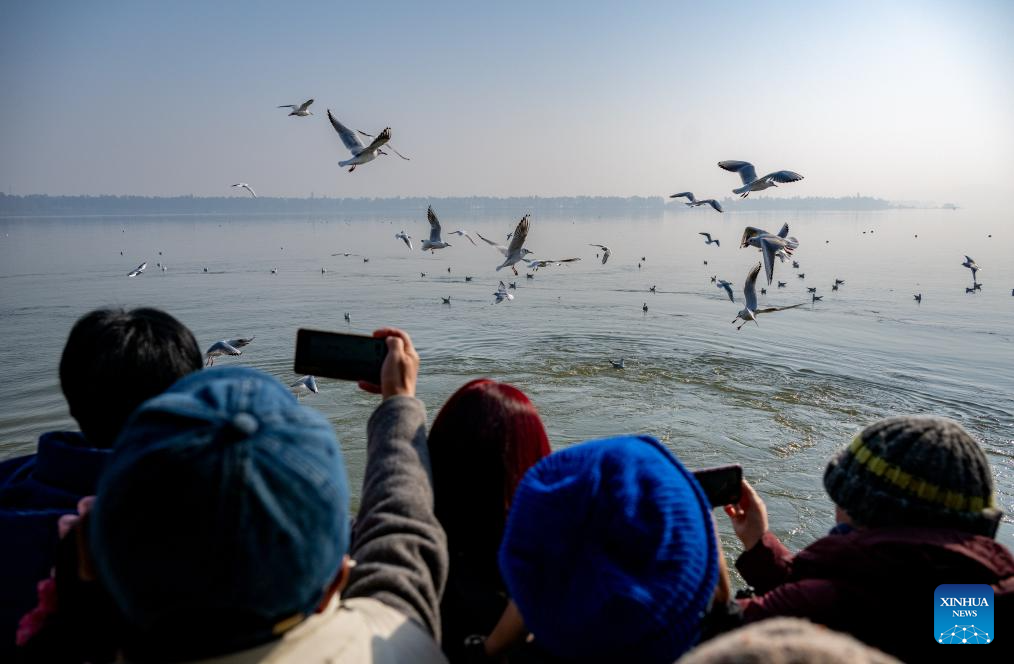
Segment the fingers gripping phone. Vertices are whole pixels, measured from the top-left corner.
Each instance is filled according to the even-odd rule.
[[[296,373],[354,381],[365,381],[379,386],[381,379],[381,369],[388,350],[385,338],[377,338],[366,336],[306,329],[298,329],[297,336],[294,369]]]
[[[712,507],[716,507],[738,503],[741,497],[742,467],[738,464],[732,464],[693,471],[695,477],[702,488]]]

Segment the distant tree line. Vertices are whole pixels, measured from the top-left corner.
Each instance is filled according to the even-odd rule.
[[[609,213],[656,213],[689,209],[681,203],[658,197],[463,197],[430,198],[416,197],[376,198],[283,198],[238,196],[232,197],[204,197],[86,196],[10,195],[0,193],[0,216],[83,216],[124,215],[227,214],[272,214],[409,213],[422,211],[430,204],[437,210],[450,213],[520,211],[542,214],[566,212],[585,215]],[[856,196],[839,198],[816,197],[724,199],[721,204],[728,210],[880,210],[899,207],[885,200],[871,197]]]

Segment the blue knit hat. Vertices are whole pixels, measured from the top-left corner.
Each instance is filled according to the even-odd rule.
[[[100,578],[139,637],[137,642],[161,655],[208,656],[266,642],[314,611],[339,569],[349,541],[349,499],[342,453],[332,427],[319,413],[300,405],[283,384],[268,375],[248,368],[230,367],[199,371],[180,380],[164,393],[144,403],[124,426],[99,485],[90,536]]]
[[[555,452],[528,470],[515,493],[499,556],[504,581],[535,640],[555,656],[581,660],[671,662],[694,645],[718,579],[718,552],[709,502],[693,475],[653,437],[616,437],[583,443]]]

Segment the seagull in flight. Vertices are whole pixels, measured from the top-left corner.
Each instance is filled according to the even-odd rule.
[[[248,345],[254,340],[254,337],[215,341],[206,351],[205,354],[206,362],[205,366],[214,366],[214,358],[222,355],[237,356],[243,354],[239,349]]]
[[[148,263],[144,262],[138,266],[133,270],[126,275],[131,278],[141,275],[146,269]]]
[[[391,131],[389,127],[380,132],[376,137],[361,131],[357,133],[374,139],[369,145],[364,147],[356,133],[339,122],[328,108],[328,116],[331,123],[344,145],[352,153],[352,158],[339,162],[339,166],[349,166],[349,172],[353,172],[357,166],[372,161],[380,154],[386,154],[381,148],[390,141]],[[396,151],[393,147],[388,145],[390,149],[403,159],[409,160]]]
[[[684,197],[688,199],[685,205],[689,207],[697,207],[703,205],[710,205],[715,210],[720,213],[722,213],[723,209],[718,201],[714,199],[705,199],[697,200],[692,192],[681,192],[670,196],[670,198],[677,198]]]
[[[300,397],[311,393],[315,394],[320,392],[315,377],[312,375],[306,375],[301,378],[289,386],[291,391],[298,397]]]
[[[748,275],[747,279],[744,286],[744,293],[745,307],[738,313],[736,318],[731,322],[734,324],[739,320],[744,321],[737,328],[739,331],[747,322],[752,321],[759,326],[755,316],[762,314],[775,312],[802,306],[802,304],[798,304],[785,307],[770,307],[759,309],[757,304],[756,281],[762,265],[758,262]]]
[[[765,230],[753,227],[747,227],[742,237],[740,247],[754,246],[761,250],[768,285],[772,284],[775,255],[784,262],[793,252],[799,246],[799,242],[793,237],[788,237],[789,228],[786,222],[776,236]]]
[[[970,256],[966,255],[965,260],[962,264],[962,266],[968,268],[972,271],[973,277],[973,283],[975,282],[977,271],[981,269],[976,263]]]
[[[233,188],[238,187],[246,189],[254,198],[258,198],[256,193],[249,184],[241,182],[231,185]]]
[[[589,246],[593,246],[598,247],[602,250],[601,262],[604,266],[611,254],[610,249],[604,245],[598,244],[589,244]]]
[[[720,241],[717,239],[712,239],[711,233],[703,232],[699,232],[699,235],[705,237],[706,241],[706,245],[709,245],[713,243],[720,248]]]
[[[580,258],[569,258],[565,259],[556,259],[552,260],[536,259],[527,261],[527,267],[536,271],[541,267],[545,267],[553,265],[559,266],[566,263],[580,261]]]
[[[527,213],[519,222],[513,232],[512,238],[509,245],[505,247],[494,242],[477,233],[481,240],[494,247],[505,256],[504,262],[500,265],[496,267],[497,272],[504,267],[511,267],[516,277],[518,272],[515,266],[519,262],[525,260],[525,257],[533,252],[523,247],[525,241],[529,232],[529,215]]]
[[[315,102],[312,98],[299,105],[281,105],[277,108],[289,108],[293,110],[288,115],[290,116],[305,117],[313,114],[307,109]]]
[[[396,239],[401,239],[410,250],[414,249],[413,245],[411,241],[411,236],[407,234],[403,229],[402,231],[394,235]]]
[[[727,281],[723,279],[717,282],[717,287],[725,290],[731,302],[735,302],[732,287],[732,283]]]
[[[742,161],[731,160],[718,162],[718,166],[725,170],[738,173],[741,178],[743,186],[732,191],[744,198],[754,191],[760,191],[772,187],[777,187],[777,183],[789,183],[802,180],[803,176],[791,171],[785,170],[772,172],[760,178],[757,177],[754,165],[748,162]]]
[[[498,289],[494,294],[495,300],[494,304],[498,304],[505,300],[510,301],[514,300],[514,294],[509,293],[505,283],[501,279]]]
[[[452,246],[441,239],[441,227],[439,221],[432,208],[432,206],[428,206],[427,213],[427,217],[431,228],[429,238],[422,241],[421,246],[422,251],[430,251],[434,254],[436,249],[440,249]]]
[[[455,235],[462,236],[468,239],[474,245],[476,245],[475,241],[467,231],[459,229],[448,234]]]

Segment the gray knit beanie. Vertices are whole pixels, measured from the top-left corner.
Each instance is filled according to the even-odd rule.
[[[830,461],[824,475],[824,486],[831,498],[858,523],[868,527],[891,526],[915,526],[959,529],[980,534],[993,535],[1002,513],[995,506],[992,475],[984,451],[957,422],[937,417],[894,417],[881,420],[866,428]]]

